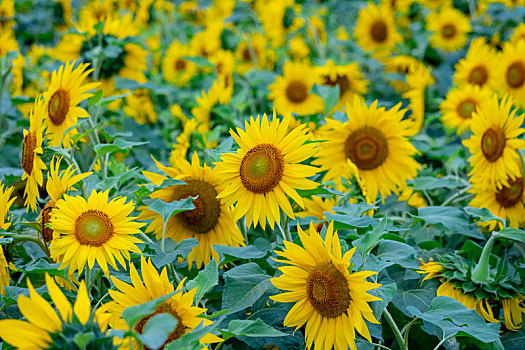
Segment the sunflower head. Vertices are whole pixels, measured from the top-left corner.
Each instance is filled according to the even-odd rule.
[[[515,43],[506,43],[500,56],[500,64],[498,65],[496,81],[498,90],[504,94],[506,93],[513,97],[518,105],[525,108],[525,40],[520,40]]]
[[[11,224],[6,220],[10,219],[7,216],[9,210],[14,201],[15,201],[16,197],[10,198],[14,190],[14,187],[8,187],[0,181],[0,229],[7,230]]]
[[[471,29],[469,19],[459,11],[449,6],[446,6],[438,12],[433,12],[426,17],[427,29],[433,33],[430,39],[431,45],[444,51],[456,51],[464,47],[467,42],[467,35]]]

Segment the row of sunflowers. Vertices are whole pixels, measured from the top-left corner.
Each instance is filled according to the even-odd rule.
[[[525,193],[524,168],[525,142],[525,0],[399,0],[395,1],[239,0],[182,1],[154,0],[0,0],[0,336],[3,349],[349,349],[522,349],[525,332]]]

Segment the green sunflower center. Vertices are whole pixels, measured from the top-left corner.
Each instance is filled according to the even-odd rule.
[[[442,36],[447,39],[450,39],[456,36],[457,31],[455,26],[452,24],[447,24],[442,27],[441,32]]]
[[[167,339],[162,345],[159,349],[164,349],[166,345],[179,338],[185,334],[185,327],[182,321],[182,318],[177,313],[170,305],[169,302],[165,302],[156,308],[154,312],[141,318],[135,326],[135,331],[140,334],[143,334],[144,328],[150,319],[159,314],[167,313],[174,317],[178,322],[176,327],[174,331],[169,334]],[[150,348],[145,345],[143,349],[150,350]]]
[[[501,206],[505,208],[509,208],[514,206],[521,201],[523,195],[524,187],[524,178],[517,178],[517,179],[509,181],[509,186],[503,186],[496,194],[496,200]]]
[[[21,167],[27,174],[31,174],[33,169],[34,157],[34,151],[36,147],[36,136],[31,131],[24,137],[22,145]]]
[[[361,170],[371,170],[375,169],[384,163],[388,156],[388,143],[383,133],[375,127],[363,127],[352,132],[348,137],[345,142],[344,148],[345,156],[349,159]]]
[[[75,225],[75,235],[77,240],[80,244],[93,246],[97,247],[101,246],[109,240],[114,235],[114,227],[108,215],[100,210],[90,209],[81,214],[76,220]]]
[[[476,84],[481,86],[487,81],[488,77],[488,72],[486,67],[481,65],[477,66],[473,69],[471,71],[468,78],[468,82],[472,84]]]
[[[351,298],[347,280],[343,273],[338,270],[332,263],[325,263],[316,266],[310,273],[307,279],[306,286],[308,299],[315,310],[324,317],[335,318],[344,313],[350,305]]]
[[[382,43],[386,41],[388,34],[388,28],[386,24],[381,20],[376,20],[372,25],[370,29],[370,34],[374,41],[377,42]]]
[[[180,71],[186,69],[187,63],[186,65],[186,61],[182,59],[178,59],[175,63],[174,65],[175,71]]]
[[[502,156],[506,143],[506,139],[504,131],[500,129],[488,128],[484,133],[482,137],[481,144],[482,151],[484,155],[489,162],[494,162],[498,160]]]
[[[286,95],[289,101],[293,102],[294,103],[300,103],[306,100],[308,94],[308,90],[306,85],[301,81],[294,80],[289,83],[286,89]]]
[[[460,117],[464,119],[468,119],[471,118],[472,114],[475,110],[477,105],[475,101],[471,99],[467,99],[463,101],[458,104],[457,108],[457,112]]]
[[[58,126],[62,124],[66,118],[69,109],[70,97],[68,92],[61,88],[54,92],[49,101],[48,110],[49,118],[54,125]]]
[[[270,144],[259,144],[247,152],[241,161],[240,172],[241,181],[246,189],[255,193],[266,193],[270,191],[278,185],[283,175],[284,167],[284,160],[280,150]]]
[[[522,86],[525,82],[525,66],[523,62],[513,62],[508,68],[506,73],[506,77],[507,83],[510,87],[514,88],[518,88]]]
[[[195,209],[182,212],[176,215],[185,228],[195,233],[206,233],[215,228],[219,220],[220,214],[220,201],[216,198],[218,194],[214,186],[205,181],[197,180],[183,180],[187,183],[184,185],[177,185],[172,187],[173,191],[172,198],[173,201],[184,199],[192,196],[199,196],[193,202]]]

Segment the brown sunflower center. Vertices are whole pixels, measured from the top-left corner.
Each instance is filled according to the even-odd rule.
[[[329,76],[324,76],[324,85],[333,86],[339,85],[340,95],[340,97],[344,95],[345,93],[351,89],[351,82],[346,75],[337,75],[336,79],[333,79]]]
[[[382,165],[388,156],[388,143],[383,133],[379,130],[373,127],[364,127],[352,132],[345,141],[344,150],[346,157],[352,161],[360,170],[372,170]]]
[[[42,209],[41,214],[41,233],[42,237],[46,243],[52,242],[51,241],[53,237],[53,230],[45,225],[50,222],[51,215],[50,215],[53,208],[53,207],[49,205],[49,203]]]
[[[252,56],[250,51],[248,47],[246,47],[242,52],[243,61],[244,60],[248,61],[252,60]]]
[[[286,93],[288,100],[294,103],[300,103],[304,101],[307,97],[308,93],[308,91],[307,87],[303,82],[294,80],[289,83],[286,89]]]
[[[31,174],[33,169],[34,157],[34,151],[36,147],[36,136],[31,131],[24,137],[22,145],[21,166],[27,174]]]
[[[307,279],[306,286],[308,299],[315,310],[324,317],[335,318],[344,313],[350,305],[351,298],[347,280],[342,272],[340,272],[332,263],[325,263],[316,266],[310,273]]]
[[[183,324],[181,316],[179,316],[175,310],[170,306],[169,302],[165,302],[156,308],[154,312],[141,318],[135,326],[135,331],[140,334],[143,334],[144,328],[148,321],[155,316],[163,313],[167,313],[174,317],[178,322],[176,327],[174,331],[169,334],[166,340],[159,349],[164,349],[165,346],[175,340],[180,338],[181,336],[185,334],[185,325]],[[150,350],[150,348],[145,345],[143,349]]]
[[[485,132],[482,137],[481,144],[482,151],[484,155],[489,162],[495,162],[500,158],[503,153],[506,143],[506,139],[504,131],[500,129],[489,128]]]
[[[521,201],[523,195],[524,187],[524,178],[517,178],[517,179],[509,181],[509,186],[503,186],[496,194],[496,200],[502,207],[507,208],[514,206]]]
[[[469,83],[474,84],[480,85],[481,86],[487,81],[488,77],[488,72],[486,67],[484,66],[478,66],[473,69],[472,69],[468,78]]]
[[[447,24],[442,27],[441,33],[444,38],[449,39],[453,38],[456,34],[457,31],[455,26],[452,24]]]
[[[468,119],[471,118],[472,114],[475,110],[477,105],[475,101],[471,99],[466,99],[458,104],[457,108],[457,112],[460,117],[464,119]]]
[[[182,59],[178,59],[175,63],[175,70],[178,71],[184,70],[186,67],[186,61]]]
[[[525,82],[525,66],[523,62],[513,62],[508,68],[506,73],[506,77],[507,83],[510,87],[515,88],[521,87]]]
[[[70,97],[68,92],[61,88],[54,92],[49,101],[48,107],[48,111],[49,117],[52,123],[57,126],[62,124],[66,118],[69,109]]]
[[[246,189],[255,193],[266,193],[270,191],[278,185],[283,175],[284,167],[284,160],[280,150],[270,144],[259,144],[248,151],[241,161],[240,172],[241,181]]]
[[[214,186],[205,181],[197,180],[184,180],[187,184],[173,186],[173,201],[184,199],[190,197],[199,196],[193,202],[195,209],[182,212],[176,215],[179,219],[185,228],[195,233],[206,233],[213,229],[217,224],[220,216],[220,201],[216,198],[218,194]]]
[[[371,37],[372,37],[374,41],[382,43],[386,41],[388,34],[388,29],[386,24],[381,20],[376,20],[372,25],[370,31]]]
[[[77,240],[80,244],[93,246],[97,247],[101,246],[109,240],[114,235],[114,227],[108,215],[100,210],[90,209],[81,214],[76,220],[75,225],[75,235]]]

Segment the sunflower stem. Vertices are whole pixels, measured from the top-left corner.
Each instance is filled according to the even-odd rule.
[[[401,333],[403,334],[404,332],[404,341],[407,348],[408,348],[409,338],[409,333],[412,327],[415,323],[415,322],[419,320],[419,319],[420,318],[416,317],[410,321],[402,330]]]
[[[399,329],[391,315],[388,311],[386,307],[383,311],[383,315],[385,319],[389,325],[394,334],[395,337],[401,350],[408,350],[408,349],[401,333]]]
[[[289,219],[287,215],[281,210],[280,215],[280,222],[278,223],[277,224],[282,235],[283,236],[283,240],[288,240],[286,241],[292,242],[292,239],[289,227]]]
[[[90,292],[93,287],[95,283],[99,278],[102,271],[100,268],[89,282],[87,290],[89,294]],[[89,274],[86,274],[86,278],[90,277],[89,276]],[[89,269],[85,271],[88,272],[89,270]]]
[[[248,244],[248,237],[247,233],[248,231],[246,223],[246,218],[244,215],[240,220],[239,224],[240,228],[241,231],[245,240],[245,243]]]
[[[382,349],[391,350],[392,350],[392,349],[388,347],[381,344],[376,343],[372,343],[372,344],[374,347],[378,347]]]
[[[176,271],[173,265],[173,263],[169,263],[168,266],[169,269],[173,276],[175,284],[177,285],[179,284],[181,280]]]
[[[45,244],[37,237],[26,235],[20,235],[18,236],[13,236],[13,238],[14,242],[18,242],[29,241],[34,243],[38,245],[48,258],[50,257],[50,253],[49,250]]]
[[[483,283],[481,284],[488,282],[490,278],[490,269],[489,265],[491,252],[495,241],[498,235],[494,231],[491,236],[483,248],[482,253],[478,262],[473,272],[471,277],[473,282]]]
[[[472,188],[472,185],[470,183],[468,186],[459,191],[452,195],[444,201],[441,205],[442,206],[446,206],[452,202],[470,189]]]
[[[161,251],[164,252],[165,252],[165,234],[167,221],[167,219],[165,223],[164,221],[163,228],[161,243]]]

